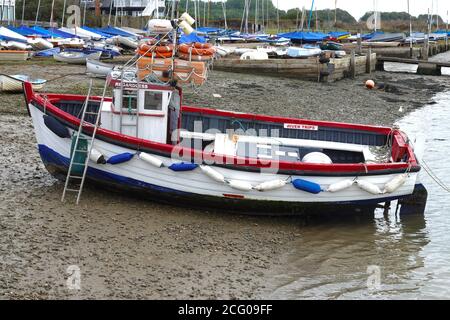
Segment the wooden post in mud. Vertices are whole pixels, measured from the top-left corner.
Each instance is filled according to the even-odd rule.
[[[372,51],[371,47],[369,47],[368,52],[366,56],[366,73],[371,74],[372,70],[372,60],[371,62],[372,55]]]
[[[429,54],[429,40],[427,35],[426,34],[424,45],[422,48],[422,60],[428,60]]]
[[[357,37],[357,49],[358,54],[361,54],[362,50],[362,29],[359,29]]]
[[[356,59],[355,50],[352,50],[351,54],[350,65],[350,76],[353,80],[356,76]]]

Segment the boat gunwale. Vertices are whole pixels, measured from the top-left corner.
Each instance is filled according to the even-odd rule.
[[[282,121],[297,121],[297,123],[308,124],[351,129],[355,129],[384,134],[392,133],[395,138],[407,148],[408,162],[385,163],[379,164],[310,164],[299,162],[273,161],[264,161],[260,159],[225,156],[188,148],[178,148],[178,154],[183,154],[183,158],[189,157],[194,161],[199,159],[203,162],[211,161],[212,165],[240,171],[251,171],[277,167],[280,174],[299,175],[337,175],[354,176],[388,174],[411,172],[418,172],[421,168],[416,159],[413,151],[401,131],[385,127],[370,126],[331,122],[296,119],[258,115],[192,107],[182,106],[182,112],[199,112],[252,119],[259,119],[267,122],[271,120],[278,123]],[[45,110],[73,129],[78,130],[80,119],[62,110],[52,103],[58,100],[68,100],[83,101],[87,97],[80,95],[56,94],[48,94],[44,100],[43,95],[34,93],[29,83],[24,82],[24,92],[28,108],[30,103],[35,102],[34,106],[43,111],[45,106]],[[146,151],[170,158],[176,146],[142,139],[122,134],[114,131],[99,127],[95,138],[114,144],[141,151]],[[83,133],[91,135],[94,127],[83,127]],[[94,95],[91,100],[100,102],[102,98]],[[106,98],[105,101],[112,101],[112,98]],[[214,162],[222,160],[221,165]]]

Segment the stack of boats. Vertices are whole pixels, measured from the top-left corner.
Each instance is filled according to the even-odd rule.
[[[143,31],[134,29],[126,28],[107,27],[103,28],[76,27],[70,28],[63,27],[59,28],[45,28],[38,26],[26,26],[14,27],[10,26],[8,27],[0,27],[0,60],[25,60],[33,56],[38,57],[51,57],[55,56],[55,60],[71,63],[85,63],[88,58],[93,59],[100,53],[100,58],[112,58],[120,55],[124,50],[134,50],[138,47],[139,41],[143,36]]]

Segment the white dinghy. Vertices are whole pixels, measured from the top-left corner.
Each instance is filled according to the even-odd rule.
[[[90,54],[86,54],[81,52],[75,52],[65,51],[63,52],[57,53],[53,56],[56,61],[63,62],[71,64],[86,64],[87,60],[88,59],[95,60],[99,60],[102,52],[101,51]]]

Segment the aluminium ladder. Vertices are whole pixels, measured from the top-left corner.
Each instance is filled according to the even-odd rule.
[[[77,193],[77,197],[76,204],[79,204],[87,172],[89,162],[95,138],[99,124],[100,115],[108,84],[106,80],[102,96],[98,109],[94,112],[87,111],[89,104],[93,81],[91,79],[87,97],[83,106],[83,110],[77,135],[70,158],[70,163],[61,200],[63,203],[67,192]],[[79,145],[80,137],[85,127],[93,127],[92,137],[87,139],[92,141],[88,147],[87,150],[79,149]],[[84,166],[82,175],[80,176],[71,174],[74,165]],[[86,155],[84,163],[75,163],[76,153]],[[93,123],[86,121],[86,116],[95,116],[95,123]],[[77,186],[72,188],[69,184],[79,182]]]

